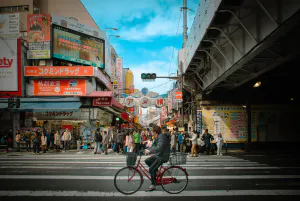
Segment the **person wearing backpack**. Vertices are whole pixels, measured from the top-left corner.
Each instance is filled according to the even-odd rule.
[[[98,129],[96,130],[94,139],[95,141],[94,154],[100,154],[100,143],[102,143],[102,135],[100,133],[100,128],[96,128]]]

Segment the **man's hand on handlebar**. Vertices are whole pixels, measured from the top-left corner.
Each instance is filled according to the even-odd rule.
[[[145,150],[145,154],[149,154],[150,152],[150,150],[146,149]]]

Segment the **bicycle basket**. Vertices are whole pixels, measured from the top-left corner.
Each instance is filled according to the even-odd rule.
[[[170,155],[169,164],[172,165],[179,165],[186,164],[187,160],[187,155],[186,153],[176,152],[178,153],[173,153]]]
[[[126,160],[127,166],[135,166],[137,158],[137,154],[135,153],[128,152],[126,156]]]

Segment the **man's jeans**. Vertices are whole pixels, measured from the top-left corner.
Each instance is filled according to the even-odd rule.
[[[69,141],[64,141],[64,149],[65,151],[69,151]]]
[[[95,142],[94,149],[94,153],[100,153],[101,148],[100,147],[100,142]]]
[[[30,148],[31,150],[31,142],[30,141],[26,141],[26,149],[28,152]]]

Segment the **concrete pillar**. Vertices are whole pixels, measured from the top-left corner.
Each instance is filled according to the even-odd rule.
[[[250,152],[251,142],[252,138],[251,140],[252,135],[251,137],[252,134],[251,123],[252,118],[251,120],[252,116],[251,118],[251,103],[248,99],[246,104],[247,120],[247,137],[246,148],[246,152]]]
[[[16,135],[16,131],[20,129],[20,113],[18,112],[14,112],[12,113],[13,119],[13,140],[12,138],[13,144],[13,148],[16,148],[17,146],[15,140],[14,142]]]

